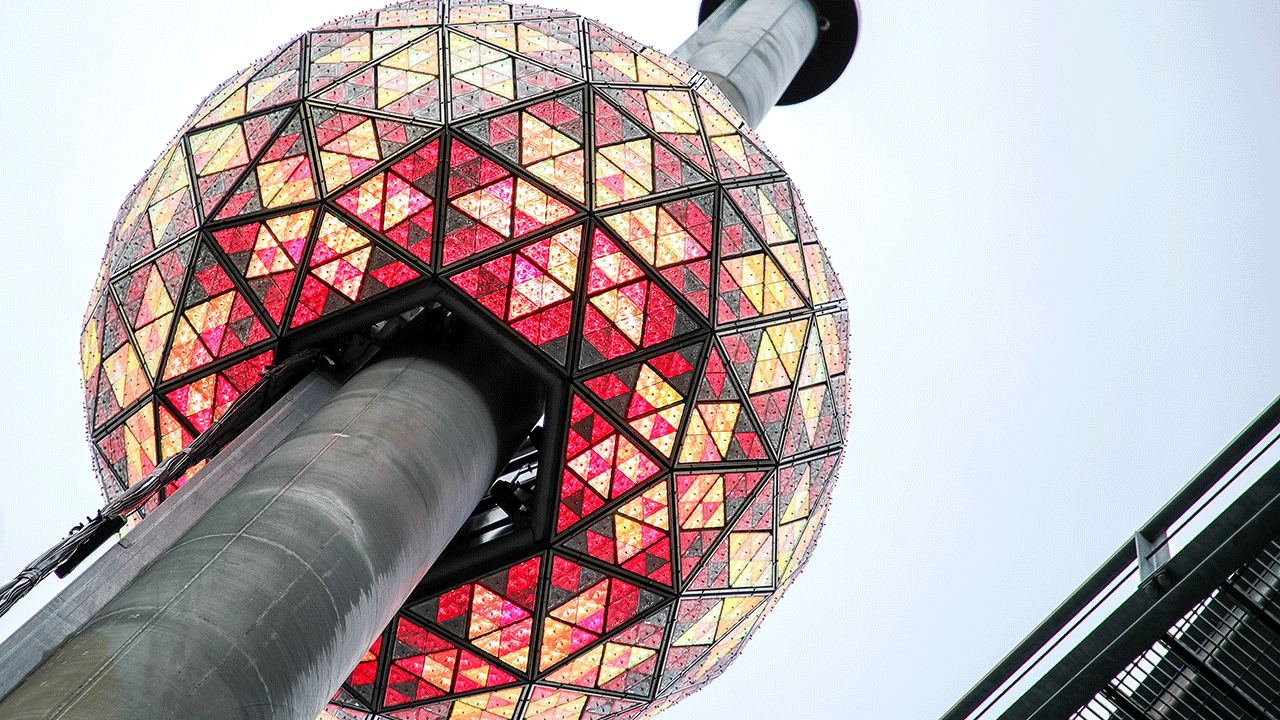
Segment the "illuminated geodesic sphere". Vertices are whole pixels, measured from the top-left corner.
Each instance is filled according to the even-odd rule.
[[[89,425],[100,479],[108,496],[137,481],[202,431],[272,363],[429,302],[440,302],[520,355],[553,386],[541,443],[532,519],[497,553],[488,539],[442,559],[336,694],[327,712],[344,717],[627,719],[658,711],[719,674],[804,564],[822,520],[843,443],[847,322],[843,296],[801,203],[780,167],[711,83],[678,62],[576,14],[501,4],[415,2],[339,20],[303,35],[224,84],[199,108],[121,208],[81,343]]]

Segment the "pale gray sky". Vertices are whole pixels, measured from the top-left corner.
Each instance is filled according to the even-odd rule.
[[[818,100],[772,113],[760,131],[791,172],[843,279],[851,303],[851,380],[854,412],[843,475],[822,541],[807,570],[732,668],[718,682],[662,717],[755,720],[809,717],[936,718],[1280,391],[1280,252],[1280,3],[863,0],[864,28],[854,60],[842,80]],[[0,576],[8,577],[100,504],[88,463],[78,383],[78,328],[111,222],[122,199],[200,99],[219,82],[298,32],[365,7],[358,0],[19,2],[6,4],[9,55],[0,136],[8,139],[0,179],[4,250],[0,255],[0,398],[0,452],[6,501],[0,507]],[[694,1],[562,2],[554,4],[587,14],[659,48],[672,49],[694,28]],[[1,637],[62,585],[52,581],[0,622]]]

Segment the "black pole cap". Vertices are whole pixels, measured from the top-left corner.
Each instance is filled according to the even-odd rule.
[[[792,105],[811,99],[829,88],[842,74],[852,56],[857,41],[859,26],[859,11],[855,0],[809,0],[815,8],[818,18],[818,35],[814,48],[776,104],[781,105]],[[699,12],[699,23],[704,22],[725,0],[703,0]]]

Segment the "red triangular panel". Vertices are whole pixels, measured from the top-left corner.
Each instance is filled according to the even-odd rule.
[[[575,394],[572,406],[568,431],[565,468],[560,486],[557,532],[562,532],[594,513],[607,502],[657,474],[660,468],[648,455],[619,432],[607,419]]]
[[[602,518],[579,530],[564,541],[564,546],[652,580],[672,585],[669,507],[667,482],[665,478],[650,485],[607,517]]]
[[[512,326],[515,330],[563,364],[567,353],[573,298],[578,286],[577,279],[578,258],[581,250],[583,227],[579,225],[547,238],[526,245],[518,250],[452,276],[450,280],[492,313]]]
[[[660,285],[647,279],[640,267],[628,257],[608,235],[598,228],[594,236],[588,273],[588,304],[579,367],[585,367],[619,357],[642,347],[648,347],[695,330],[697,325]]]
[[[685,401],[691,392],[694,366],[701,349],[700,344],[672,351],[644,362],[631,365],[586,381],[586,385],[620,417],[664,457],[671,457],[676,437],[686,406]]]
[[[774,494],[772,482],[767,482],[726,534],[709,554],[708,558],[689,583],[688,589],[701,590],[732,587],[737,588],[772,587],[774,580],[774,553],[773,538]]]

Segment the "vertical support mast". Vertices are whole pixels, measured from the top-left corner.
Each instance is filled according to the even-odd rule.
[[[672,55],[699,70],[715,83],[752,127],[756,127],[781,96],[815,46],[818,34],[818,15],[810,0],[728,0],[717,8]]]
[[[700,71],[718,86],[751,127],[757,127],[774,104],[791,104],[811,98],[824,90],[839,77],[852,54],[858,31],[858,13],[854,0],[705,0],[701,8],[702,21],[697,30],[671,54]]]

